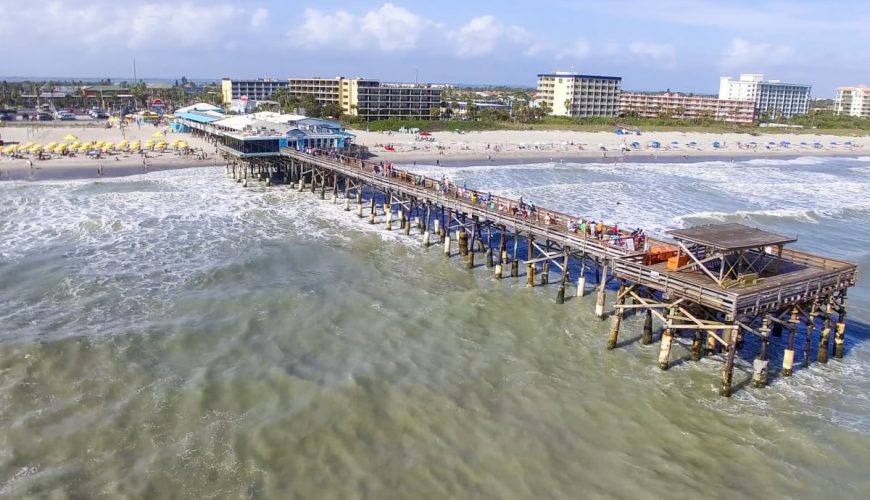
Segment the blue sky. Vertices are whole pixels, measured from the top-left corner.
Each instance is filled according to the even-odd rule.
[[[139,77],[190,78],[320,76],[362,76],[390,81],[412,81],[419,69],[420,81],[535,85],[535,74],[559,69],[622,76],[624,88],[631,90],[677,90],[715,93],[718,88],[718,76],[760,71],[770,78],[814,85],[814,96],[829,97],[837,86],[870,83],[870,9],[859,1],[749,0],[632,0],[456,1],[371,1],[317,2],[305,0],[147,0],[136,2],[113,0],[66,0],[42,1],[0,0],[0,46],[4,46],[0,76],[132,77],[132,59],[136,58]]]

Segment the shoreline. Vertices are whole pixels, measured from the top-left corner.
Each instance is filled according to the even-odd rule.
[[[563,163],[594,164],[609,163],[617,165],[665,163],[669,164],[680,163],[688,164],[708,162],[726,162],[773,159],[786,161],[807,157],[832,158],[858,158],[868,155],[852,154],[829,154],[811,155],[739,155],[704,155],[684,157],[663,155],[657,157],[643,156],[609,157],[604,161],[600,158],[585,156],[578,157],[573,156],[546,158],[524,157],[502,157],[489,160],[473,154],[463,158],[451,157],[436,165],[429,158],[416,160],[410,159],[391,162],[403,168],[426,167],[462,168],[484,166],[503,166],[552,162]],[[116,164],[103,161],[103,175],[97,175],[98,160],[90,160],[93,164],[85,166],[82,162],[62,164],[58,163],[50,165],[34,163],[35,167],[33,176],[24,160],[16,160],[20,163],[7,171],[6,162],[0,161],[0,182],[12,181],[29,182],[68,180],[98,180],[102,178],[114,178],[145,174],[153,172],[209,167],[214,168],[224,167],[223,161],[215,157],[204,160],[186,159],[181,161],[163,162],[158,158],[145,169],[140,165],[127,162]],[[368,161],[379,161],[376,156]]]

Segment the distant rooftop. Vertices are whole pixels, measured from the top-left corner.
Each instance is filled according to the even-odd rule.
[[[555,71],[557,72],[537,74],[538,78],[545,77],[563,77],[578,78],[597,79],[617,81],[621,81],[623,79],[620,77],[610,76],[594,75],[590,75],[582,74],[571,72],[565,72]]]

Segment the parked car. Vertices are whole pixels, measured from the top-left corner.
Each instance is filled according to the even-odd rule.
[[[72,113],[64,111],[65,112],[59,112],[57,118],[58,119],[63,121],[67,121],[76,120],[76,116]]]
[[[51,121],[54,119],[50,113],[43,112],[39,112],[36,116],[37,121]]]
[[[109,117],[108,113],[105,112],[101,110],[93,110],[90,112],[90,116],[94,119],[108,119]]]

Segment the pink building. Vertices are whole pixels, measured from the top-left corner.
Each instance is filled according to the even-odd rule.
[[[630,92],[622,92],[619,101],[620,115],[625,116],[637,116],[647,118],[653,118],[667,116],[678,119],[699,119],[704,118],[731,123],[749,125],[755,123],[756,115],[755,105],[754,101],[728,100],[721,100],[714,96],[691,95],[671,92],[652,93]]]

